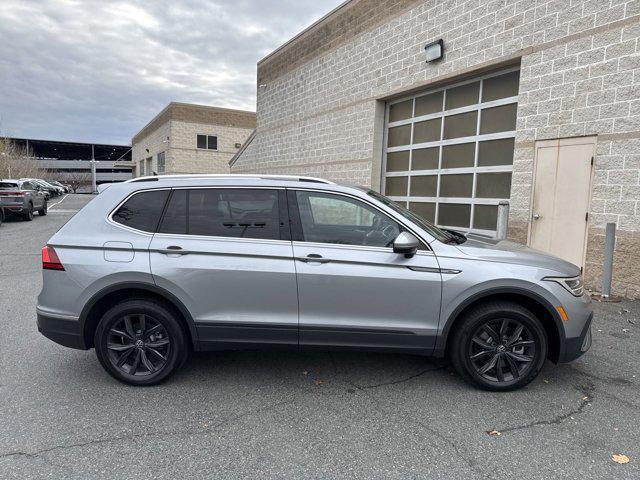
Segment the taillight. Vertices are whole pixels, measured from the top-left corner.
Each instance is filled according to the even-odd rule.
[[[18,196],[25,196],[25,192],[21,191],[0,191],[0,196],[13,196],[11,197]]]
[[[47,245],[42,248],[42,268],[44,269],[64,271],[64,267],[60,261],[58,256],[54,248]]]

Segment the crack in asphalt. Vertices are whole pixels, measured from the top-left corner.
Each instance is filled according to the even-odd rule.
[[[531,428],[539,426],[559,425],[567,419],[575,415],[579,415],[583,413],[587,406],[593,402],[593,393],[596,387],[592,384],[575,387],[582,395],[580,403],[577,408],[565,413],[557,415],[550,419],[536,421],[511,427],[501,428],[495,429],[502,434]]]
[[[88,441],[62,445],[57,445],[32,452],[22,451],[17,451],[0,453],[0,459],[14,457],[39,458],[48,461],[42,456],[55,451],[111,443],[121,441],[128,441],[161,435],[168,437],[177,437],[201,435],[205,435],[222,427],[226,426],[253,415],[269,411],[285,405],[290,405],[296,402],[296,398],[292,400],[274,403],[261,408],[253,409],[225,419],[213,425],[197,430],[189,430],[169,432],[165,431],[159,431],[138,433],[88,440]]]
[[[453,450],[458,458],[462,459],[471,471],[484,478],[492,478],[488,475],[479,469],[479,465],[473,458],[466,455],[454,441],[439,431],[413,418],[407,413],[402,412],[396,402],[390,401],[395,410],[388,410],[381,405],[380,401],[367,391],[383,386],[404,383],[419,377],[429,372],[441,370],[449,366],[446,364],[432,368],[426,369],[408,377],[393,381],[373,385],[361,386],[350,380],[347,375],[342,375],[344,381],[355,389],[361,391],[372,401],[375,406],[374,408],[381,414],[398,418],[405,422],[414,424],[422,428],[448,446]],[[331,352],[328,352],[334,371],[336,378],[341,375],[334,357]]]

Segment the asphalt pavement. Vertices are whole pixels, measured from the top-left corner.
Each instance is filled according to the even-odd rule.
[[[71,350],[51,342],[36,331],[35,304],[41,286],[40,249],[50,236],[92,197],[73,194],[51,202],[50,214],[30,221],[8,220],[0,228],[0,479],[9,478],[232,478],[396,478],[459,479],[640,478],[640,302],[596,304],[593,349],[570,365],[547,364],[536,381],[521,391],[500,394],[481,391],[465,384],[446,362],[404,355],[361,353],[270,353],[253,351],[198,354],[191,358],[184,369],[166,383],[157,387],[135,388],[118,383],[102,370],[93,351]],[[611,459],[616,453],[628,456],[630,463],[618,464]]]

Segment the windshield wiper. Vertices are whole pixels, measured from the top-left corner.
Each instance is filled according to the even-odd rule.
[[[447,229],[443,229],[443,230],[449,237],[445,243],[449,243],[453,242],[457,244],[462,244],[466,242],[467,241],[467,237],[459,232],[453,230]]]

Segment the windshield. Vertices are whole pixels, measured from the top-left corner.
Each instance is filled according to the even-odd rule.
[[[459,234],[444,230],[434,225],[422,217],[377,192],[368,189],[366,193],[382,203],[419,226],[441,242],[448,242],[455,241],[458,243]]]

